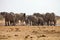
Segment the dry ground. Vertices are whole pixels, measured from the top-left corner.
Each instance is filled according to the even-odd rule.
[[[0,20],[0,40],[60,40],[60,27],[59,23],[60,25],[60,20],[57,21],[58,26],[1,26],[4,25],[4,20]]]
[[[60,40],[60,26],[0,26],[0,40]]]

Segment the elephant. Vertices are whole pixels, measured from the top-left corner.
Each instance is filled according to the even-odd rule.
[[[56,23],[56,17],[53,11],[50,15],[50,23],[51,27],[53,24],[55,27]]]
[[[38,17],[38,25],[42,25],[43,27],[44,23],[44,19],[42,17]]]
[[[45,15],[45,23],[49,26],[50,17],[50,13],[47,12]]]
[[[16,20],[15,22],[16,18],[16,15],[12,12],[10,12],[10,26],[12,24],[14,27],[16,24]]]
[[[48,26],[50,25],[50,26],[54,25],[55,27],[56,23],[55,15],[52,11],[52,13],[48,13],[48,11],[45,15],[45,20]]]
[[[49,26],[50,24],[50,26],[54,25],[55,27],[56,23],[56,20],[54,12],[50,13],[47,12],[46,14],[35,13],[32,15],[34,15],[38,18],[39,17],[43,19],[43,24],[47,24]],[[41,20],[41,19],[40,18],[40,20]]]
[[[25,20],[25,18],[26,14],[24,13],[20,13],[19,20],[22,22],[26,21]]]
[[[15,16],[13,12],[7,13],[9,12],[2,12],[0,13],[5,19],[5,26],[8,26],[12,24],[14,27],[15,25]]]
[[[45,20],[45,15],[43,14],[37,13],[32,14],[38,18],[38,25],[42,25],[43,27]]]
[[[28,24],[32,26],[44,25],[44,21],[42,17],[37,17],[33,15],[30,15],[26,16],[26,17],[25,21],[28,26]]]
[[[18,23],[20,19],[21,23],[25,22],[26,13],[25,15],[25,13],[21,13],[19,14],[14,14],[16,15],[16,19],[15,22]]]
[[[26,21],[26,25],[30,24],[28,25],[32,26],[37,25],[38,20],[36,16],[31,15],[27,15],[29,16],[26,16],[25,23]]]

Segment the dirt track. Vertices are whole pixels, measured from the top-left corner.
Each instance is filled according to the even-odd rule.
[[[0,26],[0,40],[60,40],[60,27],[58,26]]]

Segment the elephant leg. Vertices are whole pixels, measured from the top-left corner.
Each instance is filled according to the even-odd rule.
[[[5,22],[5,26],[7,26],[7,22]]]
[[[31,22],[31,27],[32,25],[32,20]]]
[[[54,20],[54,26],[56,26],[56,20]]]
[[[49,21],[47,21],[47,25],[49,26]]]
[[[14,22],[10,21],[10,25],[12,25],[12,23]]]
[[[32,25],[35,26],[38,24],[36,22],[32,22]]]
[[[15,19],[13,19],[13,26],[17,25],[16,24]]]
[[[5,20],[5,26],[8,26],[8,21]]]
[[[56,21],[54,20],[55,21],[50,21],[50,26],[54,25],[55,26],[56,25]]]
[[[30,26],[32,26],[31,21],[29,22]]]
[[[50,25],[51,27],[53,23],[53,21],[49,21]]]
[[[31,26],[31,21],[29,21],[29,25]]]
[[[38,23],[39,26],[41,23],[39,19],[37,23]]]
[[[13,26],[15,26],[15,20],[13,23]]]
[[[9,23],[8,21],[8,25],[9,27]]]
[[[42,27],[44,24],[45,23],[41,23]]]
[[[9,22],[5,22],[5,26],[9,26]]]
[[[38,22],[38,25],[40,25],[40,22]]]
[[[28,24],[28,22],[24,22],[26,23],[27,26]]]
[[[15,26],[14,22],[15,23],[14,21],[10,21],[10,25],[13,26]]]
[[[5,18],[5,26],[7,26],[7,22]]]

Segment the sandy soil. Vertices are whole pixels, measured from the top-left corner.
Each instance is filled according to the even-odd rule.
[[[60,40],[60,26],[0,26],[0,40]]]

